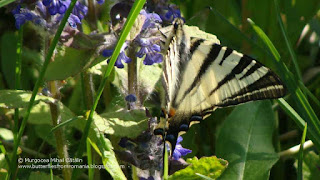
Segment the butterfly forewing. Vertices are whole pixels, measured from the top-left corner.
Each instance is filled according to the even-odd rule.
[[[164,36],[167,40],[164,53],[165,58],[163,68],[163,85],[166,92],[166,97],[163,104],[166,114],[170,114],[167,119],[166,127],[158,126],[158,129],[165,129],[165,139],[170,142],[174,149],[179,132],[183,131],[187,131],[190,125],[201,120],[203,117],[217,108],[229,106],[256,100],[269,99],[282,97],[285,93],[285,89],[280,79],[269,69],[250,57],[229,48],[219,45],[219,41],[212,35],[209,40],[195,36],[187,31],[190,27],[179,22],[170,27],[171,31],[167,30]]]

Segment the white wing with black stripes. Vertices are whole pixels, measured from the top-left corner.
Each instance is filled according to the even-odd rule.
[[[164,111],[162,120],[155,132],[155,134],[164,136],[166,141],[169,142],[174,149],[178,136],[183,132],[187,131],[192,124],[199,122],[209,113],[217,108],[240,104],[250,101],[257,100],[278,98],[284,96],[285,92],[285,87],[275,73],[252,58],[229,48],[219,45],[219,41],[212,36],[209,40],[196,37],[188,32],[189,26],[183,24],[182,20],[177,19],[174,25],[167,28],[163,36],[167,40],[164,46],[164,53],[165,59],[163,67],[163,84],[166,94],[163,111]]]

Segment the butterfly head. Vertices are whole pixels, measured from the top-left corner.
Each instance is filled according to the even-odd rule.
[[[175,29],[179,29],[178,28],[183,26],[184,24],[184,19],[180,18],[175,18],[174,22],[173,20],[173,25]]]

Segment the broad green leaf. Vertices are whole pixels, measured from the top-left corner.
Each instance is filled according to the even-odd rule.
[[[30,116],[28,120],[29,123],[38,124],[52,124],[51,118],[51,114],[50,109],[48,103],[54,103],[58,105],[59,107],[59,111],[61,116],[61,120],[62,122],[71,118],[74,117],[73,113],[65,106],[61,102],[57,101],[55,102],[53,98],[41,95],[37,95],[36,100],[38,103],[32,108]],[[31,96],[31,92],[19,90],[0,90],[0,107],[9,108],[23,108],[20,113],[21,118],[24,114],[25,112],[25,107],[27,107]]]
[[[56,56],[53,62],[50,63],[46,72],[45,76],[45,80],[49,81],[50,80],[63,80],[71,76],[73,76],[82,71],[83,69],[88,68],[92,61],[92,55],[93,57],[95,51],[93,50],[80,50],[66,47],[66,48],[60,51],[59,52]]]
[[[52,122],[50,108],[48,104],[43,102],[40,102],[40,103],[36,105],[32,108],[30,116],[28,120],[29,123],[36,124],[48,124],[52,125]],[[65,106],[60,102],[58,102],[60,117],[61,115],[61,122],[63,122],[74,117],[74,114]],[[25,109],[23,109],[20,114],[22,117],[25,112]]]
[[[320,178],[320,169],[319,171],[320,164],[320,160],[319,155],[312,151],[309,152],[304,154],[303,165],[303,170],[302,168],[303,174],[303,179],[306,180],[319,180]],[[298,160],[296,160],[295,165],[296,169],[297,168],[297,164]]]
[[[94,118],[94,122],[101,132],[103,132],[107,134],[110,134],[121,137],[125,137],[134,138],[139,135],[143,131],[147,129],[148,125],[148,119],[145,114],[144,110],[123,110],[116,112],[112,112],[101,114],[101,118]]]
[[[51,145],[51,146],[56,148],[56,139],[54,135],[55,134],[51,132],[52,126],[48,124],[37,124],[32,128],[34,128],[34,132],[37,136],[41,138],[46,142]],[[29,123],[31,122],[29,121],[28,121]]]
[[[38,171],[34,171],[32,172],[31,172],[29,177],[28,180],[37,180],[41,179],[46,180],[44,179],[48,180],[51,179],[51,175],[43,172]],[[53,176],[53,180],[62,180],[61,178],[57,176]]]
[[[203,157],[199,159],[196,157],[191,158],[193,159],[187,159],[187,163],[191,164],[190,165],[184,169],[181,170],[176,172],[168,178],[171,179],[177,179],[194,180],[199,179],[199,180],[203,179],[203,176],[205,176],[213,179],[217,179],[224,171],[227,167],[228,166],[228,162],[226,160],[220,159],[215,156],[211,156],[213,157]]]
[[[115,180],[122,180],[126,179],[125,175],[123,173],[115,155],[114,150],[113,152],[113,147],[110,141],[101,134],[98,132],[96,132],[95,137],[96,141],[90,141],[90,142],[92,146],[100,156],[101,156],[104,167],[104,169],[106,169]]]
[[[161,76],[162,70],[161,66],[159,64],[149,65],[144,65],[143,62],[144,58],[138,58],[137,63],[137,69],[138,75],[137,73],[138,85],[141,99],[144,101],[148,96],[154,89],[157,83]],[[126,67],[122,69],[116,68],[115,69],[115,77],[113,81],[112,82],[114,85],[120,89],[127,89],[128,85],[128,72]]]
[[[143,59],[138,59],[138,68],[138,72],[139,88],[142,88],[138,91],[140,91],[140,96],[142,96],[143,100],[144,101],[154,89],[156,84],[160,78],[162,73],[162,67],[157,64],[151,65],[153,66],[144,65],[143,63]]]
[[[274,149],[272,142],[272,135],[275,128],[275,121],[274,114],[271,107],[271,103],[268,101],[260,101],[258,102],[247,103],[236,107],[222,125],[217,138],[216,149],[216,155],[228,161],[229,165],[228,167],[221,177],[221,179],[269,179],[269,174],[271,168],[279,158]]]
[[[13,141],[13,134],[11,130],[4,128],[0,128],[0,139],[2,139],[6,141]]]
[[[14,88],[15,78],[15,70],[14,72],[15,67],[15,63],[17,55],[16,52],[17,36],[13,33],[6,33],[2,35],[1,40],[1,70],[7,83],[9,87],[9,88],[13,89]]]
[[[27,107],[30,100],[31,94],[31,92],[20,90],[0,90],[0,107],[7,108],[22,108]],[[54,101],[54,99],[50,97],[39,95],[37,95],[36,100],[39,104],[39,100],[41,100],[45,102],[49,102],[53,103]]]

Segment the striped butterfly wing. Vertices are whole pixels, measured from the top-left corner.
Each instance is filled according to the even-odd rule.
[[[185,29],[186,25],[180,24],[175,24],[172,28],[172,34],[166,36],[169,40],[166,45],[167,49],[164,64],[163,83],[166,93],[166,97],[164,101],[164,116],[158,127],[155,131],[155,134],[165,136],[165,140],[171,144],[172,150],[175,147],[178,136],[187,131],[192,124],[200,122],[203,118],[217,108],[235,105],[255,100],[270,99],[282,97],[285,93],[285,87],[275,73],[252,58],[229,48],[218,45],[219,41],[202,39],[197,37],[191,37]]]

